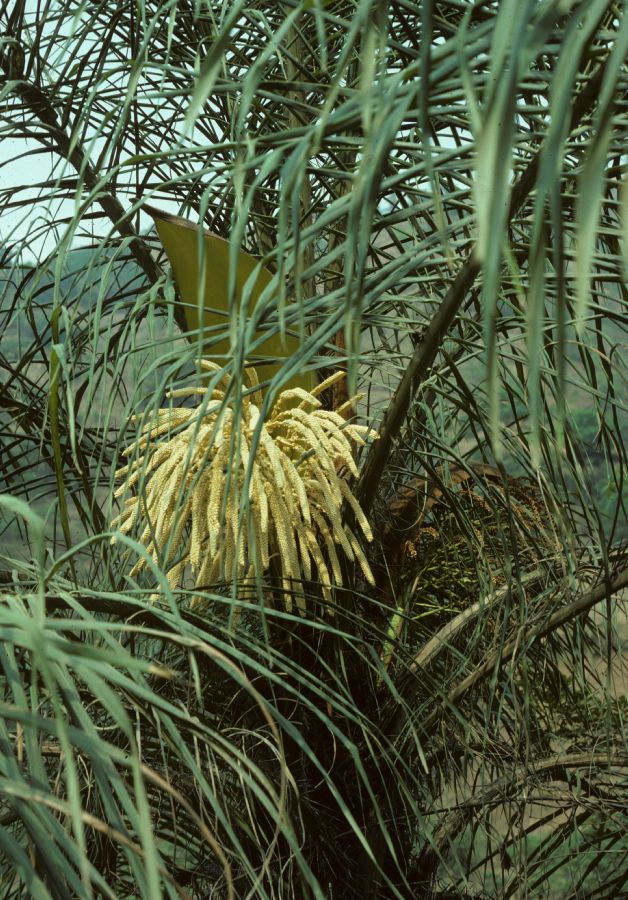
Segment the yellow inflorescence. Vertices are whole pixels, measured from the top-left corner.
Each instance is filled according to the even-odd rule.
[[[281,392],[266,421],[261,421],[262,399],[255,369],[246,370],[250,388],[242,397],[238,415],[225,399],[229,391],[228,377],[221,380],[208,397],[204,387],[171,391],[169,398],[203,395],[201,406],[193,409],[173,408],[159,410],[156,421],[145,427],[140,438],[124,451],[133,461],[115,474],[126,479],[114,496],[119,497],[135,486],[137,494],[126,500],[125,508],[112,524],[125,534],[140,526],[140,539],[153,559],[163,566],[172,587],[178,586],[188,564],[200,589],[216,583],[260,575],[273,563],[282,580],[288,610],[294,597],[299,608],[304,609],[304,598],[299,586],[302,579],[317,579],[329,600],[331,586],[343,584],[338,549],[350,560],[356,560],[368,580],[373,583],[373,575],[355,534],[341,520],[341,507],[346,500],[365,539],[372,540],[370,527],[341,470],[358,476],[350,442],[361,445],[372,432],[368,427],[347,423],[339,412],[323,411],[317,396],[344,374],[338,373],[308,392],[300,388]],[[213,362],[200,362],[205,371],[221,371]],[[141,558],[130,574],[137,574],[147,562]]]

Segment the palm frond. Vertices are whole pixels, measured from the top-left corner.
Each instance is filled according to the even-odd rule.
[[[626,424],[625,166],[628,26],[624,5],[606,0],[524,3],[374,0],[93,3],[0,4],[0,282],[0,583],[2,896],[163,896],[339,898],[487,895],[576,896],[578,878],[593,897],[625,891],[625,766]],[[258,417],[265,424],[293,379],[305,372],[337,380],[319,396],[327,417],[355,415],[380,436],[346,460],[371,541],[364,553],[371,586],[323,539],[310,572],[260,572],[252,587],[237,566],[218,568],[206,584],[168,583],[168,550],[108,529],[119,510],[115,476],[127,448],[174,397],[181,415],[194,416],[187,390],[203,351],[203,329],[190,328],[145,203],[158,206],[229,241],[228,298],[241,250],[261,259],[270,276],[248,319],[230,313],[215,336],[230,356],[218,375],[236,386],[226,398],[234,434],[245,433],[252,400],[242,386],[261,326],[271,340],[298,333],[299,349],[272,373]],[[256,510],[235,452],[225,460],[225,478],[238,486],[231,522],[242,547]],[[359,516],[348,495],[319,521],[356,532]],[[200,500],[188,484],[173,503],[188,542],[184,504]],[[190,433],[191,456],[203,448]]]

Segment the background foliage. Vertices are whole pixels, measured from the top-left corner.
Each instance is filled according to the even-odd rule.
[[[2,2],[1,120],[0,499],[2,538],[0,781],[1,896],[389,897],[440,896],[618,896],[627,889],[625,613],[626,563],[626,289],[622,175],[626,172],[628,19],[623,3],[594,1],[345,0],[106,2]],[[333,617],[312,583],[307,618],[285,613],[270,582],[253,598],[234,585],[208,585],[204,614],[190,612],[190,592],[172,594],[156,566],[132,581],[129,563],[145,551],[131,539],[110,545],[114,476],[123,449],[169,390],[193,379],[204,335],[182,332],[182,308],[149,220],[140,210],[144,200],[190,218],[262,258],[275,276],[260,311],[268,329],[300,329],[303,345],[270,384],[271,397],[297,371],[348,367],[348,383],[367,392],[358,413],[381,432],[362,457],[357,490],[377,537],[369,551],[378,581],[374,591],[349,571],[349,589],[337,592]],[[227,368],[239,379],[251,336],[234,315]]]

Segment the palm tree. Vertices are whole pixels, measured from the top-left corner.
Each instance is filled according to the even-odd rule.
[[[17,2],[1,5],[2,265],[0,417],[1,591],[0,841],[3,897],[316,897],[622,896],[628,882],[625,634],[626,548],[625,191],[628,20],[623,3],[593,0],[527,2],[374,0],[154,0],[139,3]],[[374,536],[356,554],[339,555],[340,578],[268,563],[245,575],[238,566],[212,570],[209,579],[167,578],[172,531],[151,544],[151,518],[115,531],[123,455],[163,408],[205,411],[221,383],[234,434],[242,433],[251,401],[244,374],[260,330],[275,342],[291,331],[297,346],[264,380],[259,429],[297,375],[315,384],[342,372],[320,396],[324,411],[350,417],[378,433],[354,444],[358,475],[335,473],[357,501],[325,507],[360,539],[359,508]],[[204,290],[185,298],[154,231],[147,204],[163,209],[228,240],[230,269],[217,286],[231,315],[209,338],[203,323]],[[239,501],[220,510],[246,542],[254,503],[230,453],[222,473]],[[263,261],[265,290],[238,274],[245,252]],[[183,472],[171,515],[181,517],[197,485]],[[202,370],[200,357],[213,357],[219,372]],[[321,562],[332,565],[321,525]],[[151,481],[142,475],[135,489],[141,500]]]

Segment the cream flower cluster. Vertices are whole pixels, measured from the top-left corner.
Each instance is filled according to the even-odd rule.
[[[242,395],[237,413],[228,401],[229,378],[223,378],[197,408],[171,408],[159,410],[156,421],[146,426],[140,438],[124,451],[133,461],[115,473],[126,480],[115,494],[117,498],[135,487],[136,491],[112,525],[125,534],[142,527],[140,539],[153,559],[163,566],[170,584],[177,587],[188,564],[199,588],[261,574],[272,566],[281,577],[288,610],[294,597],[300,610],[305,609],[300,581],[314,579],[321,583],[325,598],[330,599],[330,586],[343,584],[339,552],[358,563],[371,584],[374,578],[355,533],[341,519],[342,502],[346,501],[365,539],[372,541],[371,529],[342,471],[358,476],[350,442],[360,445],[374,433],[367,427],[346,422],[342,414],[359,398],[353,398],[337,411],[323,410],[317,396],[342,376],[340,371],[309,392],[297,387],[280,393],[266,421],[261,421],[262,398],[255,369],[246,370],[249,389]],[[171,391],[169,399],[208,394],[202,386]],[[201,361],[204,371],[221,371],[215,363]],[[130,574],[137,574],[147,562],[141,558]]]

